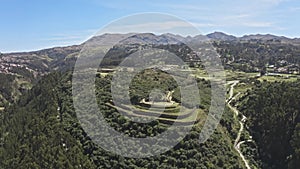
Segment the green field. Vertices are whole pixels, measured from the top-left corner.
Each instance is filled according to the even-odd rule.
[[[258,80],[263,81],[275,82],[276,81],[283,81],[290,82],[297,81],[297,78],[298,80],[300,76],[298,75],[282,74],[277,75],[279,76],[263,76],[259,78],[258,79]]]

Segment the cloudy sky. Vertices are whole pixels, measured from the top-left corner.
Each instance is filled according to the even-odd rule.
[[[289,37],[300,37],[300,0],[197,0],[129,0],[111,0],[107,1],[93,0],[1,0],[0,13],[0,53],[8,52],[36,50],[56,46],[63,46],[81,43],[93,35],[104,26],[122,17],[137,13],[152,12],[170,14],[187,21],[199,29],[204,34],[219,31],[238,36],[249,34],[270,34],[281,35]],[[147,23],[157,29],[159,28],[168,30],[181,24],[176,21],[169,21],[163,26],[158,26],[157,23]],[[140,29],[144,26],[140,24]],[[128,29],[124,26],[124,30]]]

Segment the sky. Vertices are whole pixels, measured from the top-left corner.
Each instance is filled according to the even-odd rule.
[[[218,31],[237,36],[242,36],[248,34],[271,34],[289,37],[291,38],[300,37],[300,0],[184,0],[110,0],[106,1],[96,0],[0,0],[0,53],[28,51],[36,50],[58,46],[65,46],[79,44],[90,38],[106,25],[120,18],[138,13],[151,12],[169,14],[180,18],[187,21],[199,29],[202,34]],[[160,28],[158,25],[152,24],[153,27]],[[177,26],[173,22],[168,24]]]

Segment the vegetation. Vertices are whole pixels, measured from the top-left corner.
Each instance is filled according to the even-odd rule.
[[[296,70],[300,71],[299,70],[300,59],[299,54],[300,49],[299,45],[294,44],[290,43],[282,43],[279,41],[265,41],[255,40],[251,41],[230,41],[232,42],[224,41],[218,41],[213,44],[217,49],[219,54],[220,54],[224,64],[226,64],[226,69],[230,69],[237,70],[245,72],[258,72],[264,69],[266,65],[272,65],[277,68],[282,67],[288,67],[292,65],[298,65]]]
[[[190,133],[177,146],[165,153],[159,156],[140,159],[126,158],[107,152],[93,142],[87,135],[81,127],[77,119],[72,104],[70,74],[64,75],[55,73],[49,75],[41,80],[30,92],[22,97],[17,105],[10,107],[4,112],[1,136],[1,165],[5,168],[244,168],[236,152],[233,150],[231,137],[229,137],[231,130],[232,113],[227,109],[225,113],[226,117],[211,138],[203,144],[199,144],[198,136],[201,129],[201,124],[195,126]],[[97,78],[97,95],[99,99],[99,106],[105,106],[100,110],[105,110],[103,113],[111,126],[120,131],[134,137],[138,137],[153,136],[165,130],[168,127],[157,121],[147,124],[134,123],[126,120],[114,109],[101,103],[108,102],[110,98],[108,90],[110,85],[110,76]]]
[[[83,129],[77,118],[73,105],[71,86],[72,72],[67,72],[73,68],[77,56],[83,45],[48,49],[34,52],[22,53],[0,54],[0,150],[0,168],[115,168],[245,168],[244,164],[234,146],[234,142],[240,129],[240,122],[242,115],[234,118],[234,112],[226,106],[222,119],[214,134],[205,143],[199,144],[199,135],[207,116],[211,101],[210,79],[197,55],[190,50],[185,44],[156,44],[146,45],[132,44],[123,46],[118,44],[108,52],[100,66],[113,69],[125,58],[139,49],[156,48],[168,50],[178,56],[193,68],[185,71],[190,73],[196,77],[201,98],[195,125],[191,117],[191,102],[181,100],[180,87],[172,77],[163,71],[156,69],[147,69],[137,74],[132,80],[129,87],[129,93],[131,105],[126,104],[116,105],[112,102],[111,89],[112,81],[111,70],[99,72],[95,82],[98,106],[110,126],[128,136],[140,138],[153,137],[167,130],[177,120],[184,125],[193,126],[192,130],[180,143],[170,150],[158,156],[140,159],[122,157],[106,151],[96,144],[91,139]],[[241,134],[241,140],[250,140],[253,136],[253,141],[241,144],[240,150],[252,167],[271,169],[297,169],[300,165],[300,134],[299,95],[300,89],[299,68],[300,61],[299,56],[300,48],[298,44],[283,43],[279,40],[239,40],[234,37],[231,41],[226,40],[216,40],[213,45],[219,53],[226,70],[227,81],[240,81],[234,88],[234,98],[231,104],[238,107],[240,111],[246,118],[245,128]],[[130,116],[148,118],[161,113],[158,119],[149,123],[137,123],[123,116],[116,110],[121,110]],[[126,91],[119,90],[117,99],[121,100],[125,98]],[[279,67],[285,71],[274,74],[268,74],[273,71],[279,71]],[[185,110],[182,114],[178,114],[181,107]],[[194,100],[192,93],[187,100]],[[160,106],[167,102],[165,109]],[[94,117],[86,117],[92,120]],[[141,149],[135,152],[140,153]]]
[[[26,91],[31,88],[31,81],[30,79],[14,75],[0,73],[0,79],[1,83],[0,90],[0,107],[4,107],[10,103],[14,103],[19,97],[20,95]]]
[[[288,82],[258,83],[253,91],[250,92],[248,96],[241,98],[242,104],[239,109],[248,117],[248,124],[251,132],[258,146],[259,154],[263,163],[261,168],[286,168],[295,169],[299,167],[299,141],[299,134],[300,116],[299,111],[300,109],[299,104],[300,80],[295,82]]]

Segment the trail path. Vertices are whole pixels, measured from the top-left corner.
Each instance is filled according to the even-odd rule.
[[[234,113],[234,117],[237,121],[238,119],[238,115],[240,114],[242,115],[242,119],[239,121],[240,127],[239,131],[234,143],[234,147],[239,154],[239,155],[243,161],[247,169],[251,169],[248,162],[245,158],[240,149],[241,144],[248,142],[252,142],[254,140],[250,139],[245,141],[240,141],[240,138],[242,133],[244,129],[244,124],[247,118],[238,111],[237,108],[231,105],[231,101],[236,99],[237,96],[241,94],[239,93],[234,96],[234,87],[240,82],[238,81],[232,81],[228,83],[228,84],[232,85],[230,86],[229,97],[226,102],[227,102],[228,106]]]

